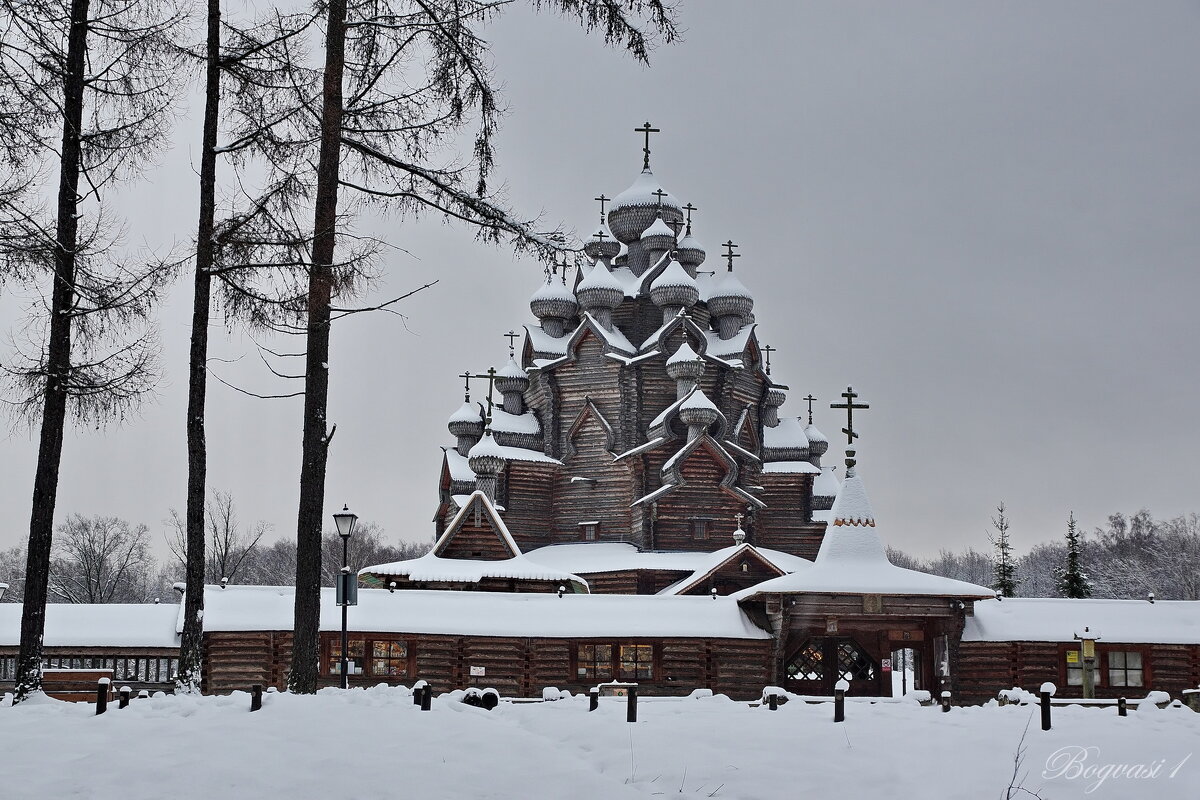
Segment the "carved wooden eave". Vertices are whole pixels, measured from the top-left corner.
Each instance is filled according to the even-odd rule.
[[[765,556],[756,548],[748,543],[743,543],[732,553],[726,558],[703,573],[695,576],[684,584],[673,588],[670,593],[674,595],[683,595],[706,583],[715,575],[733,563],[745,560],[754,560],[770,572],[774,572],[777,577],[788,573]]]
[[[766,503],[738,486],[739,464],[721,444],[711,436],[704,434],[686,444],[662,466],[664,485],[672,485],[672,491],[688,484],[682,475],[682,464],[702,451],[706,452],[727,471],[718,486],[721,490],[741,500],[760,508],[766,508]]]
[[[509,553],[509,557],[519,556],[522,552],[493,505],[482,491],[476,491],[471,495],[470,499],[458,512],[448,526],[446,530],[433,546],[431,553],[436,557],[442,557],[458,533],[470,522],[474,523],[477,516],[480,521],[486,520],[504,547]]]
[[[616,453],[616,433],[613,427],[589,397],[585,397],[585,404],[568,429],[568,434],[566,438],[566,449],[563,460],[565,461],[575,454],[575,449],[573,443],[577,433],[589,418],[594,419],[605,432],[606,442],[606,450],[614,456],[614,461],[618,460]]]

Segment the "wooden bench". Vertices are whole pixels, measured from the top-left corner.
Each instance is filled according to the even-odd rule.
[[[97,695],[97,687],[100,679],[108,679],[108,699],[113,700],[113,669],[42,669],[42,687],[45,694],[55,699],[71,702],[94,702]]]

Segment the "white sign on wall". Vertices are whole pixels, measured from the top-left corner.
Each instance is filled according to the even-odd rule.
[[[486,668],[482,666],[470,666],[470,677],[485,677],[486,673]]]

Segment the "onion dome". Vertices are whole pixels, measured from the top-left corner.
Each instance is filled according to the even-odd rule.
[[[584,253],[593,260],[604,259],[611,259],[620,253],[621,243],[616,240],[606,226],[602,226],[584,246]]]
[[[706,429],[719,418],[720,413],[717,407],[700,389],[696,389],[680,406],[679,417],[683,422],[689,426],[689,439],[693,437]]]
[[[814,479],[812,490],[814,510],[827,510],[831,508],[840,488],[840,484],[834,472],[834,466],[822,467],[822,472]]]
[[[650,285],[650,296],[655,305],[661,308],[691,308],[699,300],[699,292],[696,282],[677,261],[672,260],[659,276]]]
[[[662,191],[661,200],[663,216],[668,225],[681,223],[683,219],[682,208],[676,199],[664,190],[649,169],[644,169],[630,187],[616,197],[608,213],[608,224],[617,240],[624,244],[629,244],[639,239],[655,220],[660,202],[656,191]]]
[[[693,381],[702,375],[704,370],[704,362],[685,341],[675,353],[666,361],[666,371],[669,377],[675,380],[687,379]]]
[[[577,314],[579,306],[577,299],[570,289],[551,275],[533,295],[530,300],[530,307],[533,314],[540,320],[547,318],[569,319]]]
[[[484,423],[478,404],[465,401],[460,408],[451,415],[448,421],[449,432],[455,436],[482,436]]]
[[[578,285],[575,292],[579,305],[586,311],[591,311],[595,309],[613,309],[620,305],[625,295],[623,287],[611,273],[606,265],[601,261],[594,266],[589,273]]]
[[[705,261],[706,253],[696,238],[689,231],[676,245],[676,258],[683,264],[693,271]]]
[[[503,448],[495,440],[490,429],[487,429],[478,443],[471,448],[468,454],[468,466],[478,475],[495,475],[502,470],[506,461]]]
[[[805,434],[809,441],[809,448],[810,456],[814,456],[819,459],[828,449],[829,443],[825,435],[810,422],[804,429]]]
[[[754,303],[752,295],[730,269],[717,279],[710,290],[708,300],[708,308],[712,316],[716,317],[735,316],[743,318],[749,315],[753,307]]]
[[[767,427],[776,427],[779,423],[778,410],[784,403],[786,399],[786,394],[781,388],[774,386],[770,386],[767,391],[764,405],[763,424]],[[807,452],[807,441],[804,448]]]
[[[666,223],[662,217],[658,216],[650,226],[641,234],[640,240],[646,252],[663,252],[671,249],[675,246],[676,235],[674,230]]]
[[[495,388],[503,394],[514,392],[523,392],[529,386],[529,379],[525,370],[518,365],[513,357],[510,357],[506,365],[496,373]]]

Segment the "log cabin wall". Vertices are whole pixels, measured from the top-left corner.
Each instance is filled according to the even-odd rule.
[[[577,654],[579,645],[646,645],[653,654],[652,675],[638,679],[640,693],[651,696],[682,696],[702,687],[743,700],[761,696],[772,646],[769,640],[613,637],[570,639],[353,632],[350,637],[350,650],[356,660],[365,659],[361,672],[349,676],[350,686],[372,686],[382,683],[411,685],[417,679],[427,680],[437,693],[473,686],[492,687],[509,697],[538,697],[546,686],[584,693],[599,681],[581,679]],[[285,687],[290,654],[290,632],[213,632],[205,635],[205,693],[218,694],[248,690],[254,685]],[[322,632],[320,686],[335,686],[341,684],[336,669],[340,633]],[[373,674],[375,645],[394,642],[404,645],[404,658],[389,661],[391,675]],[[472,677],[470,667],[483,668],[485,675]]]
[[[767,507],[755,511],[754,544],[791,553],[814,561],[824,535],[825,524],[811,522],[811,490],[813,479],[812,474],[775,473],[761,473],[756,479],[764,490],[760,495]]]
[[[583,417],[575,420],[574,430],[569,430],[563,456],[564,466],[554,475],[552,509],[555,542],[579,542],[583,537],[582,522],[597,522],[596,537],[598,541],[624,541],[643,546],[640,527],[635,529],[631,511],[634,464],[627,460],[616,462],[609,449],[610,432],[586,405],[580,406]]]
[[[1053,682],[1057,688],[1056,697],[1082,698],[1082,686],[1070,684],[1067,672],[1067,652],[1078,651],[1079,643],[963,641],[959,647],[958,670],[959,693],[964,702],[982,703],[995,698],[1000,690],[1016,687],[1036,693],[1043,682]],[[1142,697],[1152,690],[1169,692],[1173,697],[1180,697],[1182,689],[1200,687],[1200,645],[1171,644],[1118,643],[1099,641],[1097,645],[1097,658],[1095,694],[1097,698]],[[1140,686],[1114,686],[1109,672],[1108,653],[1139,653],[1142,665]]]
[[[721,485],[729,468],[702,444],[689,454],[678,468],[685,483],[659,499],[655,529],[656,548],[667,550],[712,551],[729,545],[733,541],[729,538],[735,526],[734,515],[745,512],[745,502],[725,490]],[[696,538],[693,532],[695,518],[708,521],[706,538]]]
[[[551,495],[558,469],[556,465],[537,462],[516,461],[508,463],[505,473],[507,477],[505,484],[507,490],[502,517],[514,539],[524,552],[553,542],[550,532],[553,528],[553,506],[547,500]]]

